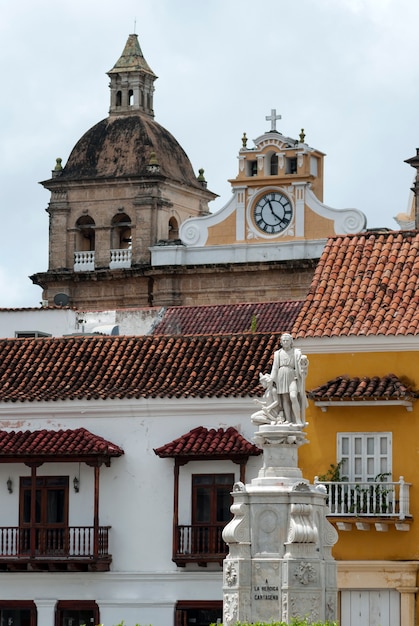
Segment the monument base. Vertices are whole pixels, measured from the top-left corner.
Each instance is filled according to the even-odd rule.
[[[326,493],[323,487],[310,485],[303,477],[298,465],[298,448],[307,442],[303,428],[293,424],[263,424],[255,435],[255,440],[263,449],[263,465],[258,476],[247,485],[238,482],[234,487],[232,511],[234,517],[224,530],[223,537],[229,548],[229,554],[224,562],[223,588],[224,592],[224,624],[229,625],[236,622],[289,621],[293,618],[307,618],[311,621],[336,619],[337,589],[336,564],[331,555],[331,548],[337,540],[337,532],[327,519]]]

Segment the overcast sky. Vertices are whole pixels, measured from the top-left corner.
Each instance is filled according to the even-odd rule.
[[[368,227],[398,228],[393,216],[406,211],[414,170],[403,161],[414,155],[419,144],[419,83],[418,42],[419,0],[129,0],[72,0],[64,3],[57,0],[0,0],[1,97],[0,102],[0,207],[3,227],[0,260],[0,307],[39,306],[42,289],[32,285],[28,275],[48,269],[48,193],[38,182],[49,178],[57,156],[66,161],[74,144],[89,128],[108,115],[109,102],[108,72],[119,58],[129,33],[137,32],[144,56],[157,77],[154,101],[155,119],[175,136],[188,155],[196,172],[203,166],[209,188],[221,197],[212,205],[215,211],[230,199],[229,179],[237,176],[237,157],[243,131],[252,140],[270,128],[265,118],[273,107],[283,116],[276,129],[296,139],[304,127],[308,144],[326,153],[324,202],[335,208],[358,208],[367,215]]]

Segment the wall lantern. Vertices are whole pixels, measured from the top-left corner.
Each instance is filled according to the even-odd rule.
[[[73,480],[73,484],[74,490],[77,494],[78,493],[80,488],[80,481],[78,477],[76,475]]]
[[[7,485],[7,489],[9,493],[9,494],[13,493],[13,486],[11,478],[9,477],[6,483]]]

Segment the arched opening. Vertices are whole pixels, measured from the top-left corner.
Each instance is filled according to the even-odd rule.
[[[95,222],[90,216],[86,215],[79,218],[76,223],[77,233],[76,247],[76,251],[95,251]]]
[[[126,214],[122,212],[114,216],[111,223],[111,234],[110,269],[129,267],[131,266],[131,248],[132,244],[131,229],[131,218]]]
[[[123,213],[119,213],[113,217],[111,225],[112,226],[111,245],[111,249],[126,249],[131,248],[132,241],[131,234],[131,219],[127,214]]]
[[[120,90],[116,92],[116,101],[115,103],[117,107],[120,107],[122,103],[122,93]]]
[[[130,89],[128,93],[128,102],[129,106],[133,106],[134,102],[134,93],[132,89]]]
[[[169,220],[168,229],[168,239],[171,240],[175,240],[179,238],[179,227],[178,222],[175,217],[171,217]]]

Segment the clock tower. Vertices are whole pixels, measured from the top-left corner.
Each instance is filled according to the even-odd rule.
[[[232,196],[225,206],[212,215],[187,220],[180,228],[180,239],[186,248],[181,255],[185,264],[203,263],[217,263],[275,261],[319,258],[327,237],[337,234],[348,234],[362,231],[366,225],[365,214],[355,209],[333,209],[323,204],[324,153],[312,147],[306,142],[304,130],[300,131],[298,139],[288,137],[277,130],[277,124],[281,117],[274,108],[265,119],[271,125],[264,133],[256,138],[251,147],[245,132],[242,137],[238,158],[238,172],[236,177],[229,180],[232,187]],[[157,249],[152,256],[154,264],[159,264],[162,258]],[[171,251],[167,251],[165,262],[169,262],[169,255]]]

